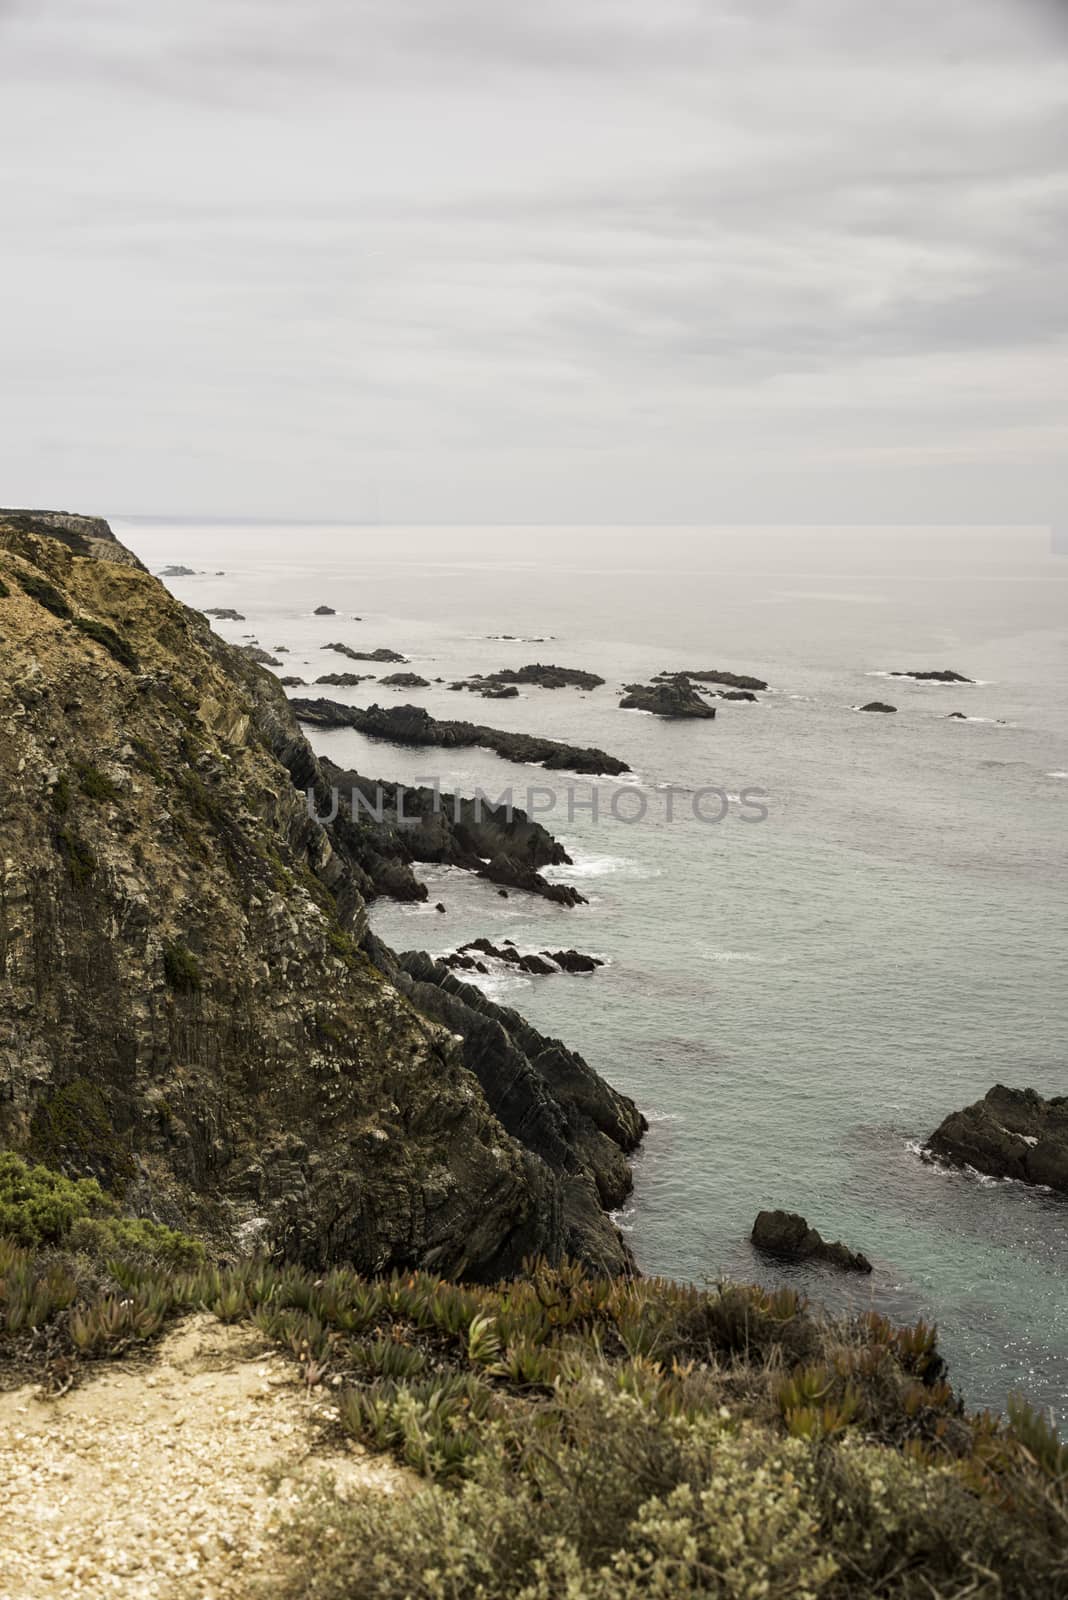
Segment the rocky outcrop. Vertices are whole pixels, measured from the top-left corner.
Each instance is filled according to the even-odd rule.
[[[284,664],[277,656],[254,644],[238,646],[248,657],[252,661],[260,665],[276,667],[280,667]]]
[[[241,622],[246,620],[245,616],[232,608],[212,607],[204,610],[203,614],[214,619]]]
[[[120,565],[133,567],[141,571],[146,570],[138,558],[116,539],[106,519],[46,510],[32,510],[0,509],[0,524],[13,531],[52,538],[63,544],[74,554]],[[168,575],[193,576],[193,570],[185,567],[167,568]]]
[[[765,1253],[796,1262],[821,1262],[846,1270],[867,1273],[872,1272],[872,1265],[866,1256],[852,1251],[840,1242],[826,1242],[817,1230],[810,1228],[804,1216],[780,1210],[763,1211],[758,1214],[751,1233],[752,1244]]]
[[[365,681],[375,681],[375,674],[357,674],[349,672],[320,675],[315,681],[317,685],[340,687],[354,687]]]
[[[1032,1089],[1014,1089],[996,1084],[980,1102],[948,1115],[926,1144],[925,1153],[954,1165],[970,1167],[989,1176],[1046,1186],[1068,1195],[1068,1096],[1044,1098]]]
[[[402,654],[387,647],[379,647],[372,651],[358,651],[341,642],[326,643],[323,648],[340,654],[352,660],[385,663],[406,663],[408,658]]]
[[[487,697],[492,697],[495,691],[520,685],[534,685],[550,689],[569,687],[591,690],[604,684],[606,680],[599,675],[582,670],[565,668],[550,664],[532,663],[517,669],[503,669],[487,675],[476,674],[470,679],[462,681],[458,686],[470,689]]]
[[[335,609],[325,604],[321,604],[314,609],[313,615],[318,616],[331,616],[336,615]]]
[[[677,676],[647,685],[635,684],[625,685],[626,693],[619,703],[620,708],[641,710],[666,718],[714,719],[716,712],[693,688],[686,677]]]
[[[943,669],[941,670],[906,670],[892,671],[889,675],[895,678],[907,678],[922,682],[927,681],[932,682],[966,684],[974,683],[974,680],[952,670]]]
[[[531,1251],[558,1258],[574,1247],[617,1271],[629,1258],[600,1203],[589,1139],[561,1064],[559,1094],[540,1067],[542,1121],[561,1130],[550,1161],[505,1128],[486,1097],[508,1101],[525,1025],[481,1038],[476,1076],[451,1028],[413,1002],[414,979],[392,982],[389,953],[360,945],[368,928],[359,865],[309,812],[303,789],[327,786],[278,682],[133,562],[93,559],[62,539],[0,523],[0,1143],[73,1174],[94,1174],[133,1211],[202,1235],[227,1254],[259,1249],[312,1265],[345,1260],[366,1271],[405,1263],[487,1277],[514,1270]],[[615,1172],[624,1146],[606,1133],[597,1171]],[[604,1092],[588,1067],[592,1102]],[[555,1060],[555,1045],[529,1043]]]
[[[877,701],[873,701],[856,708],[863,712],[870,713],[896,714],[897,708],[887,703]]]
[[[362,875],[359,888],[367,901],[380,894],[400,900],[426,900],[427,887],[416,878],[412,863],[423,862],[461,867],[493,882],[528,891],[566,907],[586,902],[576,889],[565,883],[551,883],[541,875],[541,867],[570,864],[571,858],[551,834],[519,808],[493,804],[480,798],[441,794],[434,790],[369,779],[321,758],[320,770],[328,788],[319,794],[320,816],[329,816],[336,804],[337,816],[327,825],[331,838]]]
[[[505,1129],[540,1157],[564,1184],[564,1209],[574,1246],[586,1260],[605,1247],[602,1209],[621,1205],[633,1185],[626,1154],[636,1148],[647,1125],[632,1101],[610,1089],[577,1053],[540,1034],[515,1011],[497,1004],[421,951],[396,956],[394,965],[370,938],[371,951],[423,1014],[433,1017],[462,1038],[464,1064],[479,1079],[491,1107]]]
[[[469,952],[474,951],[533,975],[550,975],[561,972],[576,973],[592,972],[604,964],[603,960],[572,950],[521,953],[510,938],[503,940],[501,946],[496,946],[488,939],[480,937],[461,946],[458,951],[441,959],[441,963],[447,967],[486,972],[485,964],[474,959]]]
[[[483,746],[514,762],[588,774],[618,774],[630,770],[625,763],[596,748],[576,747],[552,740],[461,721],[434,719],[424,708],[408,705],[390,708],[373,705],[363,710],[326,699],[294,699],[291,704],[299,720],[307,725],[329,728],[350,726],[367,735],[401,745],[452,748]]]
[[[680,673],[661,673],[658,677],[668,678],[683,677],[696,682],[708,682],[726,686],[736,689],[754,691],[765,691],[770,687],[767,682],[756,677],[718,669],[707,669],[699,671],[688,671]]]
[[[430,687],[429,681],[415,673],[403,672],[384,676],[379,680],[383,686],[413,689]]]

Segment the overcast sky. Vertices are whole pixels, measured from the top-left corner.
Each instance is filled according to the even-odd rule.
[[[0,501],[91,511],[439,521],[1064,521],[1068,500],[1068,0],[399,0],[0,0]]]

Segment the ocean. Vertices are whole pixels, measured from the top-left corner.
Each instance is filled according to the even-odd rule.
[[[918,1149],[944,1116],[1000,1083],[1068,1093],[1068,861],[1068,561],[1043,530],[245,526],[114,521],[116,531],[154,571],[177,562],[197,571],[166,582],[189,605],[235,607],[247,620],[215,624],[226,639],[286,650],[284,671],[308,679],[352,666],[322,646],[393,647],[425,678],[445,681],[538,660],[599,672],[608,683],[588,693],[531,687],[500,703],[444,688],[295,690],[360,703],[400,704],[601,748],[630,764],[626,779],[596,779],[599,816],[590,814],[591,780],[514,765],[485,750],[404,749],[345,730],[311,733],[317,750],[372,777],[428,782],[533,801],[575,861],[555,872],[590,898],[572,910],[444,868],[421,869],[431,895],[426,905],[375,904],[372,925],[394,947],[442,954],[479,935],[537,950],[570,945],[605,959],[594,975],[492,976],[490,991],[575,1048],[644,1109],[651,1127],[634,1165],[634,1194],[619,1219],[643,1271],[709,1283],[728,1277],[795,1283],[831,1309],[875,1307],[896,1319],[937,1321],[953,1379],[971,1405],[1001,1407],[1014,1391],[1068,1418],[1068,1204],[1062,1196],[926,1164]],[[714,668],[754,674],[772,685],[756,704],[718,701],[716,721],[671,722],[618,707],[621,686],[665,670]],[[747,1241],[758,1209],[801,1210],[813,1225],[873,1259],[870,1279],[772,1266]],[[887,678],[890,671],[950,667],[978,681],[950,686]],[[897,715],[860,714],[856,706],[889,699]],[[761,790],[764,821],[740,797]]]

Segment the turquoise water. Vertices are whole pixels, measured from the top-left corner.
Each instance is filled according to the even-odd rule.
[[[971,1403],[1000,1405],[1011,1390],[1068,1413],[1068,1207],[1062,1198],[925,1165],[916,1150],[945,1114],[1000,1082],[1068,1093],[1065,832],[1068,780],[1068,565],[1038,533],[993,530],[309,529],[127,526],[118,530],[154,569],[175,560],[207,571],[170,585],[189,604],[235,606],[249,620],[219,630],[291,650],[285,669],[312,678],[343,664],[320,648],[328,640],[401,649],[424,677],[450,678],[538,659],[599,671],[609,683],[591,694],[533,689],[496,704],[439,688],[397,695],[431,710],[600,746],[629,762],[648,812],[630,826],[606,810],[616,784],[601,780],[602,818],[567,813],[567,784],[588,800],[589,782],[514,766],[485,751],[402,750],[346,731],[314,735],[317,748],[365,773],[488,791],[554,786],[557,809],[543,820],[568,843],[588,906],[569,911],[441,869],[426,869],[430,906],[377,905],[373,923],[394,946],[443,952],[480,933],[536,948],[563,943],[603,955],[608,964],[592,977],[493,978],[491,990],[573,1045],[644,1108],[651,1122],[622,1224],[644,1270],[691,1278],[786,1277],[751,1252],[746,1236],[758,1208],[785,1205],[874,1259],[870,1281],[799,1272],[795,1279],[828,1304],[876,1305],[898,1317],[937,1319],[954,1376]],[[715,722],[673,724],[618,708],[618,687],[667,668],[726,667],[767,678],[774,691],[755,706],[722,702]],[[743,823],[736,801],[719,826],[694,820],[688,790],[766,790],[767,821]],[[923,686],[877,676],[893,668],[949,666],[980,680],[975,686]],[[328,693],[362,705],[397,693],[366,686]],[[897,717],[860,716],[852,707],[878,697],[899,706]],[[554,637],[540,645],[489,640],[500,633]],[[667,821],[664,787],[676,787],[675,820]],[[324,601],[338,617],[311,617]]]

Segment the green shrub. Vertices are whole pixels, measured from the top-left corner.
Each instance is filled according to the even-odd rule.
[[[166,945],[163,954],[164,973],[167,984],[178,993],[192,993],[200,990],[202,981],[200,965],[196,956],[181,943],[176,942]]]
[[[139,665],[139,658],[130,643],[108,625],[92,618],[76,617],[73,625],[84,635],[99,644],[110,653],[113,658],[126,668],[136,670]]]
[[[69,620],[72,614],[69,604],[57,588],[36,572],[26,573],[16,573],[17,580],[26,594],[58,618]]]
[[[121,1193],[133,1175],[135,1166],[128,1142],[116,1131],[109,1105],[99,1085],[84,1076],[64,1085],[36,1107],[30,1124],[30,1154],[53,1170],[95,1174],[113,1191]]]
[[[97,870],[97,861],[91,846],[77,833],[71,828],[66,827],[59,830],[56,835],[56,843],[75,887],[81,888],[87,885]]]
[[[0,1152],[0,1235],[8,1235],[21,1246],[34,1247],[57,1243],[68,1234],[76,1221],[105,1213],[115,1207],[93,1179],[72,1180],[42,1165],[31,1165],[13,1152]]]
[[[4,580],[0,577],[0,599],[10,597],[10,590]]]
[[[119,799],[120,792],[111,779],[103,771],[88,763],[78,765],[77,772],[80,791],[88,798],[101,802],[113,802]]]
[[[69,780],[66,774],[60,774],[52,790],[51,795],[52,806],[57,815],[65,815],[70,807],[71,794]]]

